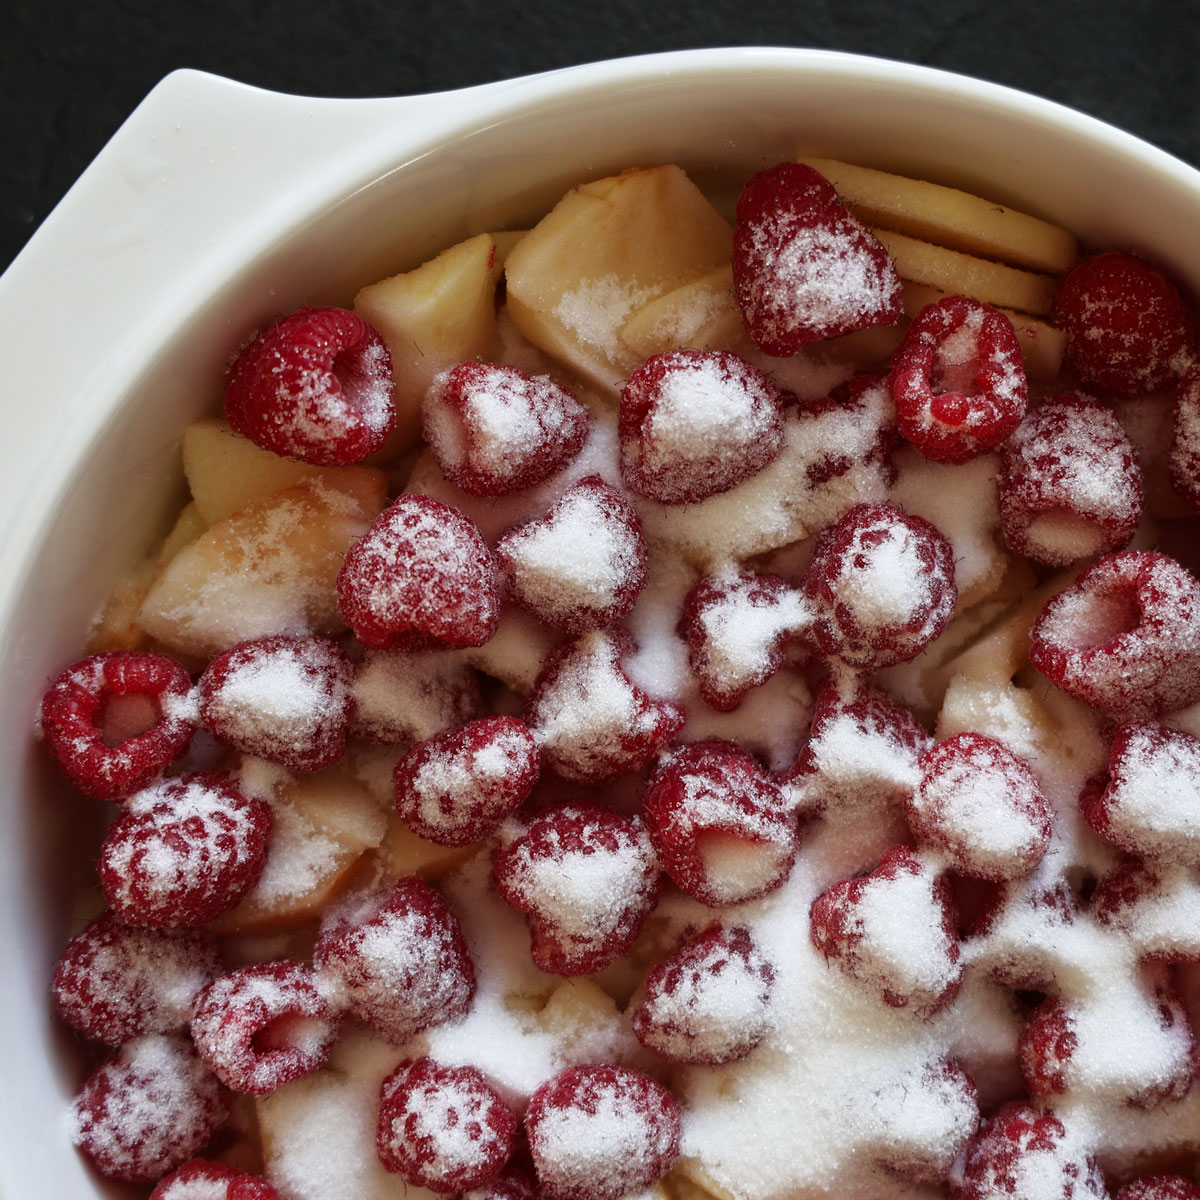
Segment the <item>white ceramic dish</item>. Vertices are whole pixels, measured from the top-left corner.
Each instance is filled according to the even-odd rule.
[[[969,79],[884,61],[801,50],[743,49],[691,52],[609,62],[445,95],[369,101],[321,101],[268,94],[191,71],[172,75],[150,94],[0,280],[0,335],[7,388],[7,435],[0,446],[0,629],[6,676],[0,699],[0,789],[7,827],[0,849],[0,1056],[7,1078],[0,1092],[0,1197],[76,1200],[107,1193],[66,1145],[61,1118],[80,1071],[46,1001],[48,971],[69,931],[70,873],[82,868],[79,829],[89,818],[46,768],[30,735],[35,707],[48,676],[76,656],[87,624],[114,577],[160,522],[178,487],[175,441],[183,423],[219,401],[215,367],[259,320],[303,303],[348,300],[355,286],[409,265],[470,232],[516,225],[547,207],[569,184],[631,165],[675,161],[691,168],[751,170],[804,149],[965,186],[1070,226],[1090,243],[1133,247],[1168,264],[1193,293],[1200,293],[1200,174],[1129,135],[1048,102]]]

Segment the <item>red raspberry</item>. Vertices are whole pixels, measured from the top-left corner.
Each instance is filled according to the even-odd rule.
[[[645,766],[684,724],[684,711],[673,703],[654,700],[629,680],[620,659],[634,648],[632,639],[624,630],[587,632],[557,648],[546,660],[528,695],[524,717],[542,752],[545,765],[568,780],[596,785]]]
[[[1057,988],[1060,972],[1065,968],[1074,973],[1079,967],[1062,949],[1077,944],[1076,937],[1068,932],[1075,925],[1078,915],[1077,899],[1071,887],[1061,876],[1048,886],[1031,880],[1009,883],[996,889],[976,913],[971,933],[975,945],[974,964],[994,981],[1012,989],[1047,992]]]
[[[733,743],[712,740],[685,746],[666,757],[651,777],[643,797],[644,816],[664,869],[682,891],[705,905],[722,908],[760,897],[781,885],[791,870],[796,852],[796,820],[777,785],[766,776],[754,757]]]
[[[55,967],[51,989],[58,1009],[70,1025],[85,1035],[115,1047],[143,1034],[172,1032],[187,1027],[193,998],[222,969],[216,942],[209,933],[197,930],[160,930],[127,926],[107,911],[71,939]]]
[[[854,676],[838,676],[826,680],[817,692],[808,738],[793,766],[779,777],[785,792],[805,815],[817,815],[843,808],[860,808],[906,800],[919,778],[917,758],[930,744],[930,737],[914,716],[882,691],[866,684]]]
[[[689,591],[683,603],[682,629],[689,647],[689,664],[698,681],[701,696],[712,708],[725,712],[736,708],[749,690],[763,683],[782,666],[786,650],[802,638],[808,624],[808,612],[801,593],[779,576],[726,569],[700,579]]]
[[[185,1038],[176,1036],[148,1035],[129,1042],[92,1072],[72,1106],[72,1141],[92,1159],[100,1173],[109,1178],[133,1182],[152,1182],[194,1156],[228,1118],[228,1096]]]
[[[1048,601],[1031,632],[1030,662],[1057,686],[1103,712],[1129,719],[1175,711],[1200,699],[1200,583],[1175,560],[1154,551],[1127,551],[1102,557],[1068,588]]]
[[[281,1200],[280,1193],[265,1179],[233,1168],[219,1162],[196,1158],[190,1160],[159,1182],[150,1196],[150,1200]]]
[[[1066,566],[1084,557],[1122,549],[1136,532],[1142,510],[1143,488],[1136,449],[1112,410],[1088,397],[1065,394],[1054,397],[1029,413],[1004,449],[997,501],[1006,542],[1013,551],[1049,566]]]
[[[1018,1045],[1018,1057],[1022,1075],[1031,1095],[1041,1097],[1066,1094],[1069,1087],[1068,1069],[1078,1047],[1078,1038],[1068,1003],[1058,998],[1051,998],[1042,1002],[1031,1011],[1022,1030]]]
[[[467,361],[436,377],[424,401],[424,435],[447,479],[469,495],[480,497],[500,496],[534,486],[553,475],[578,455],[587,437],[590,422],[587,412],[570,393],[547,376],[531,377],[509,366]]]
[[[534,1181],[525,1171],[510,1165],[493,1179],[456,1195],[453,1200],[541,1200]]]
[[[1173,285],[1156,267],[1135,256],[1115,249],[1081,260],[1061,281],[1056,297],[1054,321],[1066,334],[1065,362],[1083,384],[1130,396],[1151,393],[1175,382],[1195,359],[1196,321]]]
[[[412,650],[449,646],[480,646],[489,640],[495,631],[500,613],[495,562],[475,524],[455,509],[425,495],[401,495],[350,549],[336,580],[340,614],[362,643],[373,649]]]
[[[950,296],[924,308],[910,325],[892,361],[889,386],[895,404],[900,433],[925,457],[936,462],[963,463],[999,446],[1019,426],[1026,409],[1028,389],[1019,343],[1009,319],[992,307],[966,296]]]
[[[419,836],[442,845],[463,846],[490,835],[504,817],[524,803],[539,777],[540,765],[537,747],[525,724],[512,716],[486,717],[443,733],[414,747],[397,763],[394,774],[397,811],[411,830]]]
[[[1162,962],[1170,962],[1200,959],[1200,882],[1190,870],[1178,868],[1166,869],[1154,867],[1136,859],[1124,859],[1098,883],[1091,899],[1092,913],[1101,925],[1125,934],[1143,957]]]
[[[774,995],[775,969],[759,950],[748,928],[715,924],[686,941],[647,976],[645,995],[632,1017],[633,1030],[641,1043],[671,1062],[717,1066],[745,1058],[775,1027]]]
[[[1187,370],[1181,381],[1174,402],[1172,433],[1168,456],[1168,464],[1171,481],[1176,491],[1194,507],[1200,509],[1200,363]]]
[[[1005,1197],[1026,1200],[1043,1197],[1065,1200],[1108,1200],[1102,1174],[1095,1160],[1054,1114],[1021,1101],[1004,1105],[970,1143],[960,1177],[951,1187],[951,1200],[1000,1200]]]
[[[1049,847],[1052,827],[1050,806],[1032,769],[994,738],[966,731],[941,742],[922,754],[918,764],[921,779],[904,806],[912,832],[923,842],[947,853],[956,871],[971,877],[998,882],[1029,875]]]
[[[643,820],[590,804],[574,803],[543,809],[494,854],[493,869],[498,895],[511,907],[526,914],[532,938],[532,960],[542,971],[575,977],[601,970],[629,949],[658,898],[661,876]]]
[[[934,526],[889,504],[859,504],[851,508],[836,525],[821,534],[803,588],[812,615],[811,638],[822,653],[865,671],[909,661],[945,630],[957,602],[953,547]]]
[[[927,1017],[948,1003],[958,991],[963,975],[961,952],[955,930],[956,918],[949,885],[908,847],[895,846],[884,854],[878,867],[865,876],[836,883],[815,899],[810,914],[810,933],[814,946],[828,959],[832,958],[847,975],[880,992],[885,1003],[896,1008],[909,1007],[917,1016]]]
[[[197,724],[190,704],[191,680],[184,668],[165,656],[125,651],[115,651],[90,656],[69,667],[56,678],[42,699],[40,719],[43,739],[53,758],[78,789],[94,799],[118,800],[145,786],[168,765],[187,750]]]
[[[427,1057],[401,1063],[382,1083],[376,1141],[379,1158],[385,1168],[400,1175],[409,1184],[442,1193],[477,1187],[498,1174],[512,1154],[518,1118],[480,1071],[470,1066],[444,1066]]]
[[[678,1107],[671,1093],[647,1075],[612,1065],[589,1065],[567,1069],[537,1088],[530,1101],[525,1124],[540,1189],[546,1200],[616,1200],[649,1187],[669,1170],[678,1156],[681,1121]]]
[[[896,324],[901,314],[901,283],[883,245],[843,205],[831,183],[810,167],[784,162],[758,173],[746,183],[739,198],[733,253],[734,281],[737,301],[750,336],[768,355],[785,356],[796,354],[808,343],[871,326]]]
[[[239,354],[230,371],[225,392],[225,417],[233,429],[264,449],[313,464],[327,466],[356,463],[382,448],[395,420],[391,356],[383,340],[375,330],[354,313],[339,308],[304,308],[263,329]]]
[[[593,474],[567,490],[545,515],[509,530],[496,542],[496,559],[505,576],[509,598],[545,624],[573,633],[617,623],[631,611],[646,580],[646,547],[636,512],[622,493]]]
[[[693,503],[729,490],[776,459],[783,445],[782,395],[772,379],[734,354],[712,350],[679,350],[652,356],[630,375],[621,392],[618,429],[622,480],[636,494],[668,505]]]
[[[220,742],[241,752],[273,761],[296,773],[318,771],[342,758],[350,712],[352,665],[336,644],[322,637],[292,637],[280,635],[242,643],[216,657],[202,675],[198,685],[201,720]]]
[[[322,991],[395,1044],[401,1044],[428,1027],[459,1017],[467,1011],[475,992],[475,970],[457,918],[441,896],[418,877],[400,879],[388,892],[355,898],[339,908],[327,912],[312,956]]]
[[[1150,1177],[1143,1177],[1124,1186],[1116,1194],[1114,1200],[1200,1200],[1200,1187],[1176,1175],[1158,1175]]]
[[[375,744],[394,745],[424,741],[449,728],[468,722],[481,714],[483,708],[478,676],[455,651],[428,651],[414,653],[367,651],[356,666],[352,687],[353,701],[349,735]]]
[[[100,851],[99,876],[106,896],[117,916],[128,924],[168,927],[203,925],[236,906],[255,884],[263,868],[272,821],[270,808],[263,800],[245,795],[229,776],[214,773],[181,775],[161,782],[130,797],[123,813],[111,826]]]
[[[1113,738],[1106,786],[1089,789],[1082,801],[1083,814],[1096,833],[1125,851],[1163,865],[1200,866],[1200,824],[1197,820],[1196,798],[1200,793],[1200,739],[1151,721],[1122,725]]]
[[[262,1096],[321,1067],[327,1059],[341,1025],[341,1016],[319,993],[310,967],[297,962],[275,961],[253,964],[219,978],[205,988],[196,999],[190,1029],[198,1051],[217,1077],[232,1090]]]

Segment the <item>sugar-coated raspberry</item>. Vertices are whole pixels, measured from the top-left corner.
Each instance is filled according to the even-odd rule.
[[[214,773],[193,773],[166,779],[129,797],[124,811],[110,828],[101,849],[99,871],[101,884],[114,913],[127,924],[172,927],[203,925],[236,906],[257,881],[264,864],[273,819],[266,801],[244,794],[230,776]]]
[[[780,163],[753,176],[744,186],[737,205],[733,258],[734,283],[737,301],[750,336],[764,352],[778,356],[794,355],[810,342],[877,325],[895,324],[901,314],[901,283],[884,246],[845,208],[832,185],[814,169],[797,163]]]
[[[779,777],[781,783],[799,811],[807,815],[905,801],[919,780],[918,757],[930,744],[929,735],[913,715],[884,692],[861,681],[858,677],[840,674],[825,681],[817,691],[809,735],[794,764]]]
[[[237,645],[217,656],[202,675],[198,685],[201,720],[217,740],[246,754],[268,759],[296,773],[318,771],[343,757],[351,704],[352,663],[335,643],[323,637],[273,636]]]
[[[565,492],[545,515],[506,531],[496,544],[495,553],[510,599],[547,625],[573,633],[616,623],[630,613],[646,580],[646,547],[636,512],[623,493],[592,474]]]
[[[379,333],[351,311],[330,307],[301,309],[262,330],[237,356],[226,382],[225,417],[233,429],[261,447],[281,455],[324,466],[356,463],[382,448],[395,420],[391,355]]]
[[[622,630],[589,631],[562,645],[547,658],[530,691],[525,708],[525,719],[541,750],[544,764],[571,781],[596,784],[645,766],[684,724],[684,712],[677,704],[655,700],[628,679],[621,658],[634,647],[631,637]]]
[[[406,1183],[443,1193],[473,1188],[498,1175],[512,1153],[518,1120],[495,1088],[478,1069],[468,1066],[445,1066],[427,1057],[401,1063],[382,1083],[376,1141],[378,1157],[385,1168],[400,1175]]]
[[[547,376],[531,377],[510,366],[467,361],[438,376],[426,395],[423,411],[425,436],[446,478],[469,495],[480,497],[505,495],[538,484],[554,474],[577,456],[587,438],[589,415],[571,393]]]
[[[671,1062],[719,1066],[746,1057],[775,1027],[774,993],[775,967],[761,952],[747,927],[715,924],[686,941],[648,975],[643,999],[633,1015],[632,1026],[640,1042]]]
[[[959,1179],[952,1184],[951,1197],[955,1200],[1104,1200],[1108,1195],[1099,1166],[1085,1147],[1068,1130],[1054,1113],[1020,1101],[1004,1105],[983,1127],[969,1145]]]
[[[689,664],[698,681],[701,696],[712,707],[723,712],[736,708],[748,691],[769,679],[783,663],[786,650],[802,638],[808,626],[808,610],[800,591],[778,576],[726,568],[700,579],[688,592],[683,605],[682,630],[689,647]]]
[[[253,964],[216,979],[196,997],[190,1029],[198,1051],[217,1077],[232,1090],[262,1096],[324,1065],[341,1025],[341,1015],[319,994],[312,968],[298,962],[276,961]]]
[[[496,1177],[456,1195],[453,1200],[541,1200],[532,1176],[525,1171],[511,1165],[502,1170]]]
[[[1155,722],[1146,721],[1123,725],[1113,737],[1106,786],[1087,790],[1081,802],[1085,819],[1098,834],[1125,851],[1163,865],[1200,866],[1200,813],[1195,800],[1200,793],[1200,739]]]
[[[1125,858],[1099,881],[1091,898],[1091,912],[1101,925],[1126,936],[1142,957],[1157,962],[1171,962],[1200,959],[1200,882],[1194,871],[1184,868],[1157,867],[1135,858]]]
[[[465,1014],[475,993],[475,970],[456,916],[435,889],[416,877],[400,879],[387,893],[355,898],[327,913],[312,957],[323,992],[394,1043],[401,1044],[426,1028]]]
[[[532,939],[532,959],[542,971],[567,976],[588,974],[603,968],[629,949],[658,898],[661,876],[644,822],[637,816],[625,816],[595,804],[570,803],[540,810],[496,851],[492,864],[498,894],[510,906],[526,915]]]
[[[910,826],[918,839],[947,853],[957,871],[968,876],[997,882],[1020,877],[1032,871],[1048,849],[1051,835],[1051,809],[1037,778],[1028,765],[995,739],[973,732],[963,732],[937,744],[922,754],[918,764],[921,779],[904,806]]]
[[[871,670],[911,660],[946,628],[957,602],[952,545],[933,525],[890,504],[859,504],[851,508],[834,526],[821,533],[803,588],[813,620],[809,635],[822,654],[840,660],[857,669]]]
[[[400,495],[349,550],[337,578],[339,612],[364,645],[374,649],[411,650],[450,646],[479,646],[494,634],[500,616],[496,564],[476,525],[455,509],[425,495]]]
[[[89,1037],[115,1047],[144,1034],[173,1032],[187,1027],[194,996],[222,970],[216,940],[206,931],[139,928],[124,924],[111,912],[104,912],[70,940],[55,966],[51,989],[58,1010],[71,1026]]]
[[[1022,1075],[1031,1095],[1042,1097],[1066,1094],[1069,1086],[1068,1068],[1078,1046],[1078,1039],[1069,1005],[1060,998],[1049,998],[1033,1008],[1023,1027],[1018,1046],[1018,1057]]]
[[[1134,537],[1142,512],[1143,487],[1136,449],[1113,410],[1089,397],[1065,394],[1050,399],[1028,414],[1005,446],[997,498],[1002,527],[1009,549],[1048,566],[1065,566],[1085,557],[1122,549]]]
[[[815,899],[810,914],[810,934],[815,947],[849,976],[879,991],[885,1003],[926,1017],[947,1004],[957,992],[964,972],[955,927],[955,913],[949,885],[908,847],[895,846],[885,852],[878,867],[865,876],[836,883]]]
[[[275,1187],[262,1177],[238,1170],[220,1162],[196,1158],[189,1160],[159,1182],[150,1196],[150,1200],[282,1200]]]
[[[1194,507],[1200,509],[1200,362],[1186,372],[1180,382],[1174,402],[1171,440],[1168,452],[1168,466],[1173,488]]]
[[[664,504],[694,503],[729,490],[777,458],[783,444],[782,395],[770,377],[732,353],[713,350],[678,350],[652,356],[630,375],[621,392],[618,428],[622,479],[633,492]]]
[[[186,1039],[175,1035],[147,1035],[129,1042],[91,1074],[72,1105],[72,1141],[92,1159],[100,1173],[109,1178],[131,1182],[152,1182],[194,1156],[228,1118],[228,1095]]]
[[[1072,887],[1061,876],[1049,883],[1041,882],[1036,875],[1030,879],[1010,882],[998,887],[975,915],[970,935],[974,944],[973,966],[997,982],[1012,989],[1051,992],[1057,990],[1059,973],[1066,964],[1061,948],[1074,942],[1072,931],[1080,917],[1078,900]]]
[[[455,651],[430,651],[411,653],[368,650],[354,667],[352,714],[348,731],[351,736],[374,744],[395,745],[424,741],[449,728],[469,721],[481,715],[483,707],[478,675]]]
[[[191,681],[186,669],[165,656],[127,651],[114,651],[89,656],[66,669],[54,680],[42,699],[40,717],[42,736],[52,757],[79,790],[95,799],[118,800],[145,786],[163,769],[187,750],[197,725],[190,701]]]
[[[1019,425],[1026,410],[1028,388],[1020,347],[1010,320],[999,311],[975,299],[955,295],[925,307],[912,322],[892,360],[889,387],[895,404],[900,433],[925,457],[938,462],[963,463],[1002,444]]]
[[[731,742],[707,741],[686,746],[665,757],[651,777],[643,797],[644,816],[664,869],[680,889],[705,905],[724,907],[760,897],[782,884],[793,866],[797,844],[796,820],[779,787],[767,776],[752,755]]]
[[[422,837],[442,845],[463,846],[489,835],[504,817],[524,803],[540,774],[538,749],[525,723],[513,716],[485,717],[445,732],[411,749],[396,765],[394,776],[397,811],[411,830]]]
[[[670,1092],[646,1075],[619,1066],[591,1065],[567,1069],[540,1086],[531,1097],[525,1124],[539,1186],[545,1200],[617,1200],[647,1188],[667,1172],[678,1158],[681,1120],[678,1105]]]
[[[1200,1186],[1177,1175],[1157,1175],[1138,1179],[1122,1187],[1115,1195],[1114,1200],[1200,1200]]]
[[[1065,362],[1084,384],[1128,396],[1147,394],[1175,382],[1195,358],[1196,321],[1172,283],[1153,265],[1134,255],[1114,249],[1081,260],[1059,283],[1053,321],[1066,333]]]
[[[1069,587],[1048,601],[1032,630],[1030,660],[1044,675],[1068,693],[1103,712],[1119,717],[1137,718],[1175,711],[1200,699],[1200,583],[1180,564],[1160,552],[1127,551],[1102,557]]]

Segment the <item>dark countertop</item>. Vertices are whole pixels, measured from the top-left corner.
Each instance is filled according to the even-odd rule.
[[[6,264],[131,110],[161,77],[179,67],[195,67],[270,89],[315,95],[354,96],[418,93],[458,87],[599,59],[645,52],[726,45],[783,45],[854,51],[944,68],[1035,92],[1111,122],[1200,166],[1200,0],[901,0],[606,0],[584,6],[577,0],[441,0],[327,0],[321,4],[279,0],[11,0],[0,42],[0,94],[7,119],[0,126],[0,266]]]

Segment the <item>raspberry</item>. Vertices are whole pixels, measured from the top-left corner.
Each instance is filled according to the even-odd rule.
[[[735,744],[716,740],[688,745],[666,757],[652,775],[643,797],[644,816],[664,869],[680,889],[706,906],[724,907],[760,897],[781,885],[791,871],[796,851],[796,821],[779,788],[767,777],[754,758]]]
[[[1131,719],[1174,711],[1200,699],[1200,583],[1173,559],[1154,551],[1127,551],[1102,557],[1068,588],[1048,601],[1032,630],[1030,660],[1041,673],[1070,694],[1105,713]]]
[[[1161,868],[1148,865],[1140,860],[1126,858],[1098,883],[1091,899],[1092,914],[1102,926],[1126,935],[1142,957],[1158,962],[1200,960],[1200,882],[1192,871],[1182,868]]]
[[[1018,1046],[1018,1055],[1021,1071],[1030,1094],[1039,1097],[1061,1095],[1069,1091],[1068,1067],[1078,1048],[1078,1040],[1069,1006],[1062,999],[1052,998],[1044,1001],[1032,1010],[1022,1030]]]
[[[71,1026],[86,1036],[115,1047],[143,1034],[173,1032],[187,1027],[193,998],[222,969],[215,940],[207,932],[196,930],[173,931],[132,927],[119,921],[113,913],[107,911],[89,924],[68,943],[53,972],[52,993],[59,1011]]]
[[[956,871],[971,877],[999,882],[1027,875],[1044,856],[1051,838],[1051,809],[1032,770],[1001,743],[984,735],[966,731],[941,742],[923,753],[918,763],[920,781],[904,806],[912,832],[925,843],[947,853]]]
[[[896,407],[899,431],[926,459],[961,464],[1001,445],[1019,425],[1026,410],[1028,388],[1019,344],[1009,319],[992,307],[966,296],[950,296],[923,309],[911,324],[893,358],[888,385]]]
[[[222,1163],[197,1158],[190,1160],[159,1182],[150,1196],[150,1200],[282,1200],[279,1193],[266,1179],[232,1168]]]
[[[498,894],[509,906],[526,914],[532,938],[532,958],[537,967],[554,975],[577,976],[601,970],[629,949],[658,898],[661,877],[643,820],[590,804],[572,803],[541,810],[494,854],[493,871]]]
[[[483,708],[478,676],[454,651],[412,653],[367,651],[356,666],[352,687],[353,702],[349,735],[375,744],[394,745],[424,741],[449,728],[468,722],[481,714]]]
[[[983,1127],[969,1145],[960,1178],[951,1186],[951,1200],[1000,1200],[1005,1197],[1027,1200],[1044,1197],[1056,1200],[1106,1200],[1108,1194],[1098,1165],[1054,1114],[1020,1101],[1004,1105]]]
[[[1079,261],[1059,283],[1053,320],[1066,334],[1065,362],[1084,384],[1129,396],[1147,394],[1174,383],[1195,357],[1196,321],[1171,282],[1155,266],[1131,254],[1112,250]]]
[[[1168,464],[1171,481],[1176,491],[1194,507],[1200,509],[1200,364],[1195,364],[1187,371],[1179,384],[1174,403],[1171,441],[1168,453]]]
[[[465,1014],[475,993],[475,971],[457,918],[437,892],[417,877],[399,879],[388,892],[357,898],[326,914],[312,957],[323,994],[340,1003],[394,1044],[401,1044],[425,1029]]]
[[[667,505],[694,503],[731,489],[776,459],[783,445],[782,395],[769,376],[733,354],[714,350],[678,350],[653,356],[632,373],[622,388],[619,415],[620,463],[623,482],[635,493]]]
[[[774,996],[775,970],[756,945],[748,928],[715,924],[688,940],[648,975],[644,999],[633,1014],[632,1027],[640,1042],[671,1062],[718,1066],[744,1058],[771,1032],[775,1025]]]
[[[737,301],[750,336],[765,353],[784,357],[798,353],[807,343],[867,327],[896,324],[901,314],[901,283],[883,245],[844,207],[832,185],[814,169],[796,163],[780,163],[753,176],[744,186],[737,205],[733,255],[734,282]]]
[[[477,1187],[498,1174],[512,1153],[518,1118],[479,1070],[469,1066],[444,1066],[427,1057],[400,1064],[382,1083],[376,1141],[379,1158],[385,1168],[400,1175],[409,1184],[442,1193]]]
[[[957,603],[953,549],[945,537],[928,521],[906,514],[891,504],[859,504],[851,508],[836,525],[821,534],[803,588],[812,616],[810,636],[822,653],[863,671],[910,661],[945,629]]]
[[[296,962],[276,961],[253,964],[221,977],[206,987],[196,999],[190,1027],[198,1052],[221,1081],[235,1091],[257,1095],[266,1094],[324,1065],[340,1028],[340,1016],[320,994],[311,968]]]
[[[500,496],[534,486],[553,475],[578,455],[588,434],[589,416],[575,398],[548,376],[531,377],[509,366],[467,361],[436,377],[424,400],[424,434],[446,478],[469,495],[480,497]]]
[[[880,992],[884,1002],[896,1008],[909,1008],[918,1016],[927,1017],[948,1003],[958,991],[964,970],[955,929],[955,913],[949,885],[908,847],[895,846],[885,852],[878,867],[865,876],[836,883],[815,899],[810,914],[810,934],[815,947],[849,976]]]
[[[177,1036],[149,1035],[130,1041],[91,1074],[72,1105],[72,1141],[92,1159],[100,1173],[109,1178],[131,1182],[152,1182],[194,1156],[228,1118],[228,1096],[186,1039]]]
[[[573,633],[616,623],[630,613],[646,580],[646,547],[636,512],[622,493],[593,474],[566,491],[545,515],[507,531],[496,544],[495,555],[506,580],[508,597],[545,624]]]
[[[1066,394],[1054,397],[1029,413],[1004,449],[997,501],[1006,542],[1013,551],[1049,566],[1066,566],[1082,558],[1122,549],[1134,535],[1141,517],[1143,490],[1136,449],[1113,411],[1089,397]]]
[[[684,724],[684,711],[673,703],[654,700],[629,680],[620,659],[634,648],[632,639],[624,630],[587,632],[564,644],[548,656],[528,695],[524,717],[542,752],[545,765],[567,779],[580,783],[599,784],[645,766]]]
[[[415,834],[442,845],[463,846],[489,835],[506,815],[518,808],[528,796],[538,778],[540,767],[538,750],[525,724],[513,716],[484,717],[419,744],[397,763],[394,774],[397,812]]]
[[[227,775],[196,773],[165,780],[130,797],[121,816],[112,824],[101,849],[99,875],[106,897],[117,916],[128,924],[167,927],[203,925],[236,906],[257,880],[264,863],[272,821],[270,809],[263,800],[245,795]]]
[[[525,1171],[509,1165],[498,1176],[478,1186],[458,1194],[453,1200],[540,1200],[534,1181]]]
[[[53,758],[75,786],[92,799],[118,800],[147,785],[158,773],[187,750],[196,727],[190,704],[191,680],[184,668],[165,656],[125,651],[115,651],[90,656],[70,666],[56,678],[42,699],[40,718],[43,739]]]
[[[244,753],[273,761],[296,773],[317,771],[340,760],[345,751],[346,729],[350,715],[352,665],[337,645],[326,638],[275,636],[239,644],[216,657],[202,675],[198,685],[201,720],[220,742]]]
[[[1138,1179],[1122,1187],[1116,1194],[1114,1200],[1200,1200],[1200,1187],[1176,1175],[1158,1175]]]
[[[617,1200],[647,1188],[667,1172],[678,1158],[681,1120],[678,1107],[671,1093],[646,1075],[614,1065],[590,1065],[567,1069],[540,1086],[532,1096],[524,1122],[540,1189],[546,1200]]]
[[[236,357],[226,384],[225,417],[233,429],[266,450],[321,466],[356,463],[382,448],[395,420],[391,356],[380,334],[354,313],[336,308],[304,308],[263,329]]]
[[[682,630],[689,646],[689,664],[698,681],[700,694],[710,706],[722,712],[736,708],[748,691],[769,679],[783,663],[786,650],[802,638],[808,624],[808,612],[801,593],[779,576],[726,569],[700,579],[689,591],[683,603]]]
[[[373,649],[412,650],[454,646],[480,646],[491,638],[499,621],[499,601],[495,563],[475,524],[455,509],[425,495],[401,495],[349,550],[337,578],[339,613],[363,644]]]
[[[1120,726],[1112,741],[1107,785],[1087,792],[1082,801],[1083,814],[1095,832],[1123,850],[1162,865],[1200,866],[1200,825],[1197,820],[1196,798],[1200,793],[1200,739],[1151,721]]]

